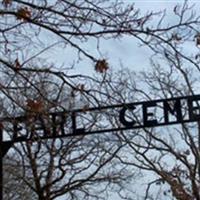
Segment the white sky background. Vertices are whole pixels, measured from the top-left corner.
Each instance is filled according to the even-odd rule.
[[[102,57],[107,58],[110,65],[114,70],[120,69],[120,62],[125,67],[127,67],[133,71],[148,70],[152,67],[150,65],[149,58],[152,52],[146,47],[140,47],[138,41],[132,37],[127,36],[117,40],[109,40],[100,42]],[[184,0],[128,0],[124,0],[125,3],[135,3],[135,7],[141,9],[142,13],[153,10],[154,12],[166,9],[168,12],[172,11],[176,3],[184,2]],[[72,49],[52,49],[51,54],[46,55],[48,62],[53,62],[58,63],[58,66],[63,64],[63,66],[68,67],[73,63],[73,59],[77,57],[77,53]],[[84,57],[82,56],[83,60],[79,63],[75,63],[75,70],[69,71],[70,73],[91,75],[95,73],[93,63]],[[94,49],[96,49],[95,43],[91,39],[85,46],[90,52]],[[189,0],[189,2],[197,4],[196,8],[198,9],[200,6],[200,1],[195,1]],[[118,198],[114,195],[107,200],[121,200]],[[173,17],[168,16],[169,23],[173,22]],[[55,200],[66,200],[66,198],[58,198]],[[142,192],[143,188],[138,187],[138,191]],[[46,39],[53,43],[52,39],[47,37]],[[152,177],[148,176],[145,182],[148,182],[147,179]]]
[[[148,70],[151,68],[149,60],[151,53],[147,47],[140,47],[138,41],[132,37],[131,38],[127,36],[119,40],[109,40],[101,42],[101,50],[102,56],[108,58],[109,63],[112,68],[116,70],[120,68],[120,63],[122,63],[124,67],[127,67],[132,70],[137,71],[144,70],[142,69]],[[142,13],[153,10],[154,11],[158,11],[166,9],[169,13],[173,11],[174,6],[178,3],[184,2],[185,1],[171,0],[124,0],[125,3],[135,3],[135,7],[141,9]],[[67,50],[63,49],[58,51],[52,51],[52,56],[47,60],[57,61],[57,63],[64,64],[64,66],[70,66],[73,62],[73,58],[77,57],[77,54],[72,50]],[[76,73],[90,75],[97,72],[94,71],[94,67],[90,61],[82,56],[83,60],[79,63],[75,64],[75,69],[70,72],[72,73]],[[96,48],[95,42],[91,40],[84,46],[90,51]],[[200,1],[188,1],[196,4],[196,8],[199,8],[200,4]],[[170,15],[167,16],[168,23],[173,22],[173,17]],[[111,200],[121,200],[114,195],[108,199]],[[138,187],[138,191],[142,192],[143,189]],[[65,200],[61,198],[57,198],[57,200]],[[150,178],[152,176],[147,176]]]
[[[142,47],[139,45],[139,41],[134,38],[129,36],[124,37],[116,40],[105,40],[100,42],[100,46],[101,52],[102,57],[100,55],[96,50],[96,41],[92,40],[88,41],[84,46],[87,50],[95,55],[100,58],[107,58],[111,68],[115,70],[120,68],[120,62],[125,67],[127,67],[132,70],[137,71],[150,68],[149,58],[152,52],[146,47]],[[66,67],[70,67],[74,63],[75,69],[68,72],[72,73],[76,73],[90,75],[95,73],[93,63],[83,56],[81,56],[82,60],[81,62],[74,62],[74,58],[77,58],[77,53],[72,49],[67,48],[67,49],[60,48],[60,50],[56,49],[57,50],[52,50],[52,54],[48,58],[49,61],[56,61],[57,63]],[[184,2],[184,0],[179,0],[181,1],[175,0],[124,0],[124,2],[128,4],[135,3],[135,8],[139,8],[143,14],[148,11],[160,11],[166,9],[168,13],[172,12],[175,5],[178,3]],[[167,24],[173,22],[173,17],[169,14],[166,19]],[[198,8],[200,4],[200,1],[192,1],[188,1],[196,4]]]
[[[120,68],[120,63],[122,63],[124,67],[127,67],[133,70],[140,70],[145,68],[149,66],[149,61],[150,51],[145,47],[139,47],[138,40],[132,37],[126,36],[120,39],[110,40],[105,40],[100,42],[100,48],[102,57],[96,51],[96,40],[90,40],[88,43],[84,44],[85,49],[86,49],[90,52],[94,53],[93,56],[96,52],[96,56],[102,58],[107,58],[111,68],[115,69]],[[126,4],[135,3],[135,7],[141,9],[142,13],[147,11],[154,10],[154,11],[159,10],[157,11],[167,8],[173,9],[174,2],[170,1],[166,3],[167,0],[159,1],[152,1],[148,0],[144,1],[135,0],[137,1],[129,0],[124,0]],[[71,59],[77,58],[77,53],[72,49],[66,48],[68,49],[52,50],[52,55],[47,59],[50,60],[55,61],[55,59],[57,63],[63,64],[63,66],[71,66],[74,60]],[[78,63],[75,63],[75,70],[69,72],[74,73],[86,74],[86,75],[94,73],[94,68],[93,63],[83,56],[81,55],[82,61]],[[51,38],[46,38],[49,39]]]

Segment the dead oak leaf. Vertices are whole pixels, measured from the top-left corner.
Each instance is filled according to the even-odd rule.
[[[28,20],[31,16],[31,11],[27,8],[29,7],[21,7],[23,8],[19,8],[16,15],[17,15],[17,19],[20,20],[27,21],[27,18]]]
[[[44,112],[44,105],[43,101],[39,100],[34,100],[28,99],[27,102],[27,106],[26,104],[28,111],[36,113],[40,113]]]
[[[95,69],[97,72],[102,73],[106,72],[109,68],[108,62],[104,59],[100,60],[99,60],[96,62]]]
[[[14,65],[15,69],[15,71],[18,71],[21,67],[21,65],[18,59],[18,57],[15,61]]]

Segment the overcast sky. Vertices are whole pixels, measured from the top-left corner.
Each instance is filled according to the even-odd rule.
[[[149,62],[149,52],[147,48],[143,48],[139,47],[138,41],[132,37],[131,40],[129,36],[121,38],[118,40],[113,40],[101,41],[100,46],[101,44],[101,50],[102,56],[107,58],[111,67],[115,69],[120,67],[120,61],[124,66],[129,68],[135,70],[141,69],[148,66]],[[152,1],[148,0],[124,0],[126,4],[135,3],[135,8],[141,9],[141,12],[144,13],[148,11],[154,10],[154,11],[158,10],[169,9],[173,9],[174,1],[162,0],[159,1],[157,0]],[[52,54],[48,56],[48,61],[53,62],[55,61],[61,65],[62,64],[65,66],[69,66],[75,61],[71,58],[76,58],[77,56],[73,49],[66,48],[61,49],[51,50]],[[73,72],[78,73],[90,74],[94,72],[94,69],[91,62],[83,57],[82,63],[75,63],[76,70]],[[95,53],[96,45],[96,41],[90,40],[88,43],[84,44],[85,48],[90,51],[94,50],[94,55]],[[51,36],[45,38],[52,42]],[[141,62],[142,59],[142,64]]]
[[[136,71],[144,69],[148,69],[150,67],[149,58],[152,52],[146,47],[140,47],[138,41],[132,37],[127,36],[125,37],[119,39],[121,40],[111,40],[101,41],[100,46],[101,44],[101,51],[102,57],[108,59],[110,66],[114,69],[120,68],[120,63],[122,63],[124,67],[128,67],[132,70],[136,70]],[[67,48],[52,49],[52,54],[48,54],[47,59],[50,62],[55,62],[55,60],[58,65],[62,65],[69,68],[73,63],[76,69],[69,72],[71,73],[90,74],[94,73],[94,63],[82,56],[82,61],[78,63],[74,62],[76,57],[78,61],[77,53],[73,49]],[[123,0],[127,4],[135,3],[135,8],[139,8],[141,11],[141,13],[145,13],[149,11],[157,11],[166,10],[168,14],[166,18],[166,23],[172,23],[174,19],[170,13],[172,13],[174,6],[178,3],[183,3],[185,0]],[[96,52],[96,41],[90,39],[84,46],[86,50],[93,53],[99,57],[101,56]],[[189,0],[190,4],[196,4],[195,9],[196,7],[198,12],[198,9],[200,4],[199,1]],[[46,40],[52,41],[52,36],[48,36]]]
[[[151,53],[147,47],[140,47],[138,41],[132,37],[129,36],[125,37],[119,39],[121,40],[113,40],[101,41],[100,46],[101,44],[101,50],[102,56],[108,59],[110,66],[114,69],[120,68],[120,63],[122,63],[124,67],[128,67],[132,70],[136,70],[136,71],[144,69],[148,69],[150,67],[149,58],[152,52]],[[174,6],[178,3],[184,2],[185,1],[171,0],[124,0],[126,4],[135,3],[135,8],[139,8],[143,14],[149,11],[160,11],[166,9],[168,14],[167,18],[167,22],[171,23],[173,21],[173,17],[169,13],[173,11]],[[52,51],[52,54],[48,60],[56,61],[56,62],[64,65],[65,66],[69,66],[75,61],[71,58],[76,58],[77,56],[73,49],[59,49],[61,50]],[[79,63],[74,63],[75,71],[71,71],[71,73],[91,74],[95,72],[91,62],[83,57],[83,60]],[[94,53],[95,55],[96,41],[91,40],[84,45],[86,49],[90,51],[94,49]],[[198,4],[198,1],[193,1],[189,1],[189,2]]]

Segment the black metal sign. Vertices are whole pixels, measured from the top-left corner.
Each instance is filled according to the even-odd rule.
[[[85,109],[80,109],[71,111],[55,113],[29,113],[29,115],[12,118],[4,118],[0,120],[0,194],[0,198],[2,199],[2,193],[3,167],[2,158],[12,146],[15,142],[30,141],[37,141],[43,139],[59,138],[71,136],[93,134],[107,132],[112,132],[122,130],[153,127],[176,124],[180,123],[193,122],[200,120],[200,95],[192,95],[194,96],[189,96],[174,98],[130,103]],[[7,134],[3,139],[3,132]],[[3,127],[6,127],[5,132]]]
[[[139,102],[131,103],[84,109],[80,109],[66,112],[62,112],[46,114],[37,114],[30,116],[17,117],[13,119],[7,118],[2,120],[13,134],[13,136],[7,140],[14,142],[43,139],[58,138],[70,136],[92,134],[106,132],[110,132],[122,130],[153,127],[182,123],[198,121],[200,118],[200,95],[196,95],[192,96],[173,98]]]

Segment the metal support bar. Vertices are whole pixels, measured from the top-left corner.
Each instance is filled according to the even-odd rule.
[[[0,128],[0,200],[3,200],[3,158],[6,154],[10,148],[11,148],[14,143],[12,142],[4,142],[3,139],[3,128]]]
[[[3,200],[3,131],[1,127],[0,130],[0,199]]]

